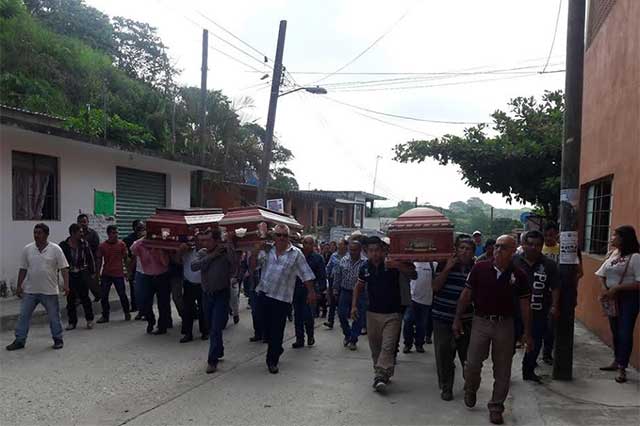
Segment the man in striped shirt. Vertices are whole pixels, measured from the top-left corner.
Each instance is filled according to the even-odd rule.
[[[463,368],[466,361],[473,314],[473,309],[470,305],[462,316],[464,333],[458,338],[454,337],[452,326],[455,316],[458,300],[465,287],[467,277],[474,264],[475,243],[471,238],[463,237],[456,241],[456,254],[445,263],[440,263],[437,270],[437,275],[433,283],[433,296],[432,311],[434,342],[434,347],[441,398],[446,401],[450,401],[454,398],[452,392],[455,374],[455,358],[457,353]]]
[[[273,247],[255,247],[251,259],[251,270],[254,271],[258,265],[262,271],[259,285],[256,288],[263,317],[268,345],[266,361],[270,373],[274,374],[278,373],[278,364],[279,358],[284,351],[282,345],[287,316],[290,310],[297,278],[301,280],[307,289],[307,302],[313,306],[316,299],[314,284],[315,276],[308,264],[302,251],[291,244],[289,238],[289,228],[285,225],[277,225],[274,229],[275,243]]]

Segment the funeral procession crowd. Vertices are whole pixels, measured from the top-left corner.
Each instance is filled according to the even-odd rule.
[[[67,332],[79,326],[77,307],[81,304],[87,328],[94,328],[93,301],[101,301],[101,314],[95,323],[107,325],[111,318],[109,292],[115,286],[125,320],[146,321],[146,333],[161,335],[173,328],[172,299],[181,318],[181,343],[188,343],[197,337],[210,341],[205,373],[214,373],[225,354],[222,334],[230,321],[239,322],[238,306],[241,293],[248,298],[254,332],[249,341],[267,345],[266,364],[269,373],[278,374],[286,323],[293,320],[296,338],[292,349],[314,346],[315,318],[324,318],[323,327],[333,330],[337,316],[345,350],[357,351],[360,337],[366,334],[373,363],[373,390],[385,394],[390,388],[398,351],[424,353],[426,345],[433,345],[441,400],[452,401],[457,357],[464,372],[464,405],[474,408],[484,362],[491,355],[494,383],[488,407],[490,423],[503,424],[504,405],[509,391],[513,356],[518,348],[523,348],[522,380],[541,382],[536,370],[540,354],[543,363],[553,364],[554,322],[558,317],[561,281],[557,265],[560,254],[557,224],[551,223],[517,237],[506,235],[485,242],[480,231],[456,235],[451,258],[440,262],[400,261],[389,257],[389,238],[364,237],[359,231],[341,240],[318,243],[312,235],[295,238],[289,227],[278,223],[271,229],[269,238],[254,244],[252,249],[238,249],[218,226],[199,231],[192,244],[182,243],[176,251],[146,245],[146,223],[136,219],[129,235],[121,239],[116,225],[107,227],[108,238],[101,242],[97,232],[88,226],[88,215],[81,214],[69,228],[69,237],[59,244],[48,241],[49,229],[43,222],[34,226],[32,243],[23,248],[17,286],[22,303],[14,340],[6,349],[11,351],[25,348],[32,313],[39,302],[47,311],[55,349],[63,349],[63,331],[58,302],[60,275],[67,300]],[[614,371],[616,382],[624,383],[633,345],[633,327],[639,312],[640,258],[638,241],[634,228],[623,225],[615,230],[610,242],[610,253],[596,274],[602,280],[601,304],[609,311],[614,344],[614,361],[602,369]]]

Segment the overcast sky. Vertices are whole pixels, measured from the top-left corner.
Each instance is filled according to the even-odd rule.
[[[265,124],[269,97],[268,80],[259,80],[272,64],[263,65],[215,37],[219,35],[256,58],[260,55],[208,21],[205,16],[215,21],[270,58],[274,58],[279,21],[285,19],[288,23],[283,63],[299,85],[310,84],[348,63],[382,35],[387,33],[376,45],[342,71],[354,73],[434,73],[456,71],[500,70],[518,68],[514,73],[445,76],[369,75],[334,74],[320,82],[330,92],[325,96],[299,92],[280,98],[276,122],[276,133],[283,145],[292,150],[296,158],[290,164],[302,189],[359,190],[372,191],[376,158],[380,154],[375,192],[390,199],[386,204],[415,199],[446,207],[449,203],[477,196],[497,207],[509,206],[498,194],[483,194],[465,184],[456,166],[441,166],[430,160],[417,164],[400,164],[393,161],[393,147],[398,143],[451,133],[461,134],[465,126],[405,120],[378,115],[337,104],[335,100],[387,113],[443,121],[485,122],[496,108],[505,109],[508,99],[518,96],[540,96],[544,91],[564,88],[564,73],[526,75],[521,73],[542,71],[549,53],[560,0],[411,0],[378,1],[368,0],[237,0],[233,1],[157,0],[86,0],[89,4],[112,16],[124,16],[156,26],[173,59],[182,71],[179,83],[200,86],[202,27],[210,29],[209,46],[219,49],[262,72],[256,71],[210,49],[208,88],[219,89],[235,101],[247,95],[254,99],[254,107],[245,109],[243,117]],[[567,2],[563,2],[554,49],[547,70],[564,70]],[[409,82],[398,80],[381,82],[365,87],[352,82],[421,77]]]

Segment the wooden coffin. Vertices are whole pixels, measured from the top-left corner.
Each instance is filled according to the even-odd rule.
[[[238,249],[247,250],[252,249],[256,242],[262,241],[271,240],[273,228],[278,224],[284,224],[289,227],[291,236],[301,231],[303,227],[293,216],[256,206],[229,209],[219,223],[220,227],[224,228],[227,237],[226,238],[233,241]]]
[[[444,261],[454,254],[454,228],[452,222],[441,213],[431,208],[420,207],[412,209],[399,216],[396,220],[389,225],[388,234],[390,239],[389,258],[401,261],[418,261],[435,262]]]
[[[218,226],[218,223],[223,217],[222,209],[212,208],[177,209],[161,208],[157,208],[155,213],[146,223],[147,238],[145,244],[153,247],[174,250],[178,248],[182,243],[192,244],[194,242],[195,234],[199,231]]]

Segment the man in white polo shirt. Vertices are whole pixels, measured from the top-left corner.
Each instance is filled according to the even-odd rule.
[[[65,296],[69,291],[69,281],[68,270],[69,266],[62,250],[57,244],[48,242],[49,228],[45,223],[39,223],[34,226],[34,242],[25,246],[22,253],[17,286],[17,295],[22,298],[21,310],[15,333],[15,341],[5,348],[10,351],[24,348],[32,314],[38,303],[43,305],[48,315],[51,332],[54,342],[53,349],[61,349],[63,345],[63,329],[61,323],[58,296],[59,292],[58,285],[58,276],[61,271],[63,278]]]

